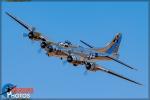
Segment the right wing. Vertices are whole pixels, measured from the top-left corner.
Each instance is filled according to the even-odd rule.
[[[34,29],[34,28],[26,24],[22,21],[18,19],[18,18],[7,12],[6,13],[6,14],[17,22],[29,31],[33,31]]]

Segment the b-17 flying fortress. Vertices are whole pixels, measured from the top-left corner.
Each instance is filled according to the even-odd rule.
[[[134,68],[123,62],[118,59],[119,54],[118,53],[120,43],[122,38],[122,34],[120,33],[117,34],[114,38],[108,45],[103,48],[96,48],[81,40],[80,41],[87,46],[87,48],[80,46],[72,44],[70,41],[60,42],[57,43],[57,42],[50,41],[43,36],[42,35],[42,34],[36,31],[35,28],[26,24],[22,21],[16,17],[11,14],[7,12],[6,13],[7,15],[13,19],[22,26],[29,31],[28,34],[25,34],[30,40],[39,42],[40,43],[40,47],[46,52],[47,56],[51,56],[58,57],[58,58],[66,60],[69,63],[76,67],[84,66],[87,71],[94,71],[92,72],[102,71],[107,73],[118,77],[126,80],[133,83],[140,85],[142,85],[142,84],[130,79],[123,76],[101,66],[96,63],[97,62],[101,60],[111,60],[121,64],[125,66],[130,69],[136,70],[138,70]]]

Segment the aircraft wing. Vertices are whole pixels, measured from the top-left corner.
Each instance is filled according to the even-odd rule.
[[[18,23],[29,31],[33,31],[33,27],[30,26],[26,24],[22,21],[16,17],[11,14],[7,12],[6,13],[7,15],[13,19]]]
[[[141,85],[142,85],[142,84],[128,78],[123,76],[123,75],[118,74],[110,70],[106,69],[105,68],[100,66],[96,66],[95,69],[96,71],[100,70],[107,73],[115,76],[123,79],[136,84]]]
[[[128,65],[121,61],[115,58],[108,56],[106,56],[106,57],[111,59],[127,67],[131,69],[137,70],[137,69],[132,67],[129,65]]]

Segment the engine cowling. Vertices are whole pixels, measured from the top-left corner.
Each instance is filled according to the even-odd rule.
[[[96,64],[87,62],[85,65],[87,70],[93,70],[95,66],[95,65]]]
[[[41,44],[41,48],[45,48],[47,46],[46,42],[42,42]]]
[[[90,70],[92,65],[90,63],[86,63],[86,65],[85,65],[87,70]]]
[[[46,48],[48,48],[48,52],[53,52],[53,50],[54,50],[52,46],[51,45]]]
[[[28,35],[29,39],[33,39],[34,35],[33,31],[32,33],[31,31]]]
[[[73,61],[73,57],[72,56],[68,56],[67,59],[68,62],[72,62]]]

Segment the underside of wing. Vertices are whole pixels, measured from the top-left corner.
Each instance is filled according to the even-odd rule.
[[[22,21],[16,17],[7,12],[6,13],[6,14],[17,22],[29,31],[33,31],[32,30],[33,27],[30,26],[26,24]]]
[[[110,70],[106,69],[105,68],[100,66],[96,66],[95,69],[96,71],[101,70],[102,71],[110,74],[118,77],[133,83],[140,85],[142,85],[142,84],[128,78],[123,76],[123,75],[118,74]]]

